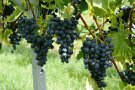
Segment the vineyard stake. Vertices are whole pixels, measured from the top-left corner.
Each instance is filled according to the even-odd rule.
[[[34,90],[46,90],[46,82],[45,75],[45,71],[44,69],[42,73],[41,74],[42,67],[37,64],[38,59],[37,61],[36,59],[36,55],[33,51],[32,53],[32,66],[33,78]]]

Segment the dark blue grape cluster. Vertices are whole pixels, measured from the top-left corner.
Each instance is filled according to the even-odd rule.
[[[19,32],[18,33],[17,25],[19,24],[12,22],[8,22],[6,25],[6,29],[12,30],[11,31],[11,33],[8,38],[9,38],[10,44],[12,44],[13,49],[16,50],[16,46],[19,45],[19,44],[21,40],[21,36]],[[12,50],[12,52],[13,52],[13,51]]]
[[[21,17],[18,22],[18,27],[20,34],[21,32],[22,37],[26,39],[28,43],[32,44],[31,45],[32,50],[33,49],[37,56],[36,57],[37,61],[38,59],[38,65],[43,66],[45,64],[46,64],[47,59],[46,56],[47,58],[47,53],[50,48],[53,48],[52,43],[53,43],[52,36],[53,35],[39,34],[38,35],[37,29],[38,31],[38,27],[35,20],[33,19],[27,19],[23,17]]]
[[[127,23],[129,19],[129,17],[132,7],[128,6],[122,6],[124,7],[120,7],[119,11],[116,13],[118,13],[122,12],[123,14],[121,17],[122,20]]]
[[[99,88],[102,89],[102,87],[106,87],[107,84],[103,81],[104,79],[105,76],[106,78],[106,69],[112,66],[112,62],[111,62],[113,59],[112,53],[114,46],[111,42],[111,38],[107,37],[106,38],[105,43],[101,42],[100,40],[96,40],[95,38],[92,39],[88,37],[86,37],[86,40],[85,40],[81,49],[83,53],[84,62],[85,68],[89,70],[91,73],[91,77],[96,81]]]
[[[54,17],[52,18],[51,18],[48,24],[47,30],[47,34],[54,35],[56,35],[57,40],[56,41],[57,44],[60,44],[59,51],[60,56],[61,54],[61,58],[62,62],[68,62],[68,60],[71,56],[73,54],[73,50],[74,44],[73,46],[74,40],[76,40],[79,36],[79,35],[76,31],[76,29],[78,22],[74,17],[69,18],[71,19],[64,18],[66,19],[62,20],[58,17]]]
[[[123,25],[124,23],[124,27],[125,29],[128,28],[128,23],[130,15],[130,13],[132,9],[132,7],[128,6],[122,6],[124,7],[120,7],[118,11],[116,13],[117,18],[116,16],[117,23],[116,26],[119,27],[120,23],[120,19],[119,18],[123,19],[122,20]],[[110,26],[108,27],[109,31],[114,32],[118,32],[118,28],[117,28],[113,26]],[[111,20],[107,19],[106,22],[112,23]],[[122,16],[118,14],[121,14],[122,12]]]
[[[51,2],[50,3],[46,2],[42,1],[44,0],[39,0],[40,8],[41,6],[41,12],[44,20],[46,17],[46,15],[53,15],[55,18],[56,16],[55,12],[56,14],[58,11],[58,9],[50,9],[49,10],[50,6],[55,5],[57,6],[55,0],[51,0]],[[44,7],[43,8],[43,6],[44,6]]]
[[[14,50],[16,50],[16,45],[19,45],[19,43],[21,40],[21,36],[18,32],[17,28],[16,27],[17,24],[13,22],[9,22],[5,24],[7,25],[3,28],[6,29],[4,28],[9,29],[12,31],[12,32],[9,37],[10,42],[12,45]],[[4,8],[3,13],[3,17],[6,18],[6,17],[11,15],[15,9],[11,4],[9,5],[5,5]]]
[[[10,16],[13,12],[15,10],[13,6],[11,4],[9,5],[5,5],[4,8],[3,13],[3,17]]]
[[[134,66],[134,63],[129,65],[127,62],[127,69],[121,72],[120,73],[121,77],[123,81],[124,82],[133,86],[135,86],[135,72],[132,70]]]
[[[19,45],[19,43],[21,40],[21,36],[17,29],[15,28],[10,29],[12,30],[12,32],[9,37],[10,43],[11,44],[12,44],[14,50],[16,50],[16,45]]]

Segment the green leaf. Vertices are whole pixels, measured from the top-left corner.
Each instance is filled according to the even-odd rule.
[[[133,71],[135,71],[135,64],[133,67]]]
[[[63,3],[66,7],[68,5],[71,0],[57,0],[58,3]]]
[[[135,90],[135,87],[130,85],[129,85],[125,87],[124,90]]]
[[[131,3],[129,4],[133,4],[134,0],[129,0],[127,1]]]
[[[78,12],[82,12],[88,9],[88,6],[86,2],[81,2],[80,6],[79,4],[78,7],[79,8]]]
[[[110,36],[112,37],[112,41],[113,41],[115,47],[114,50],[114,55],[117,61],[121,62],[122,64],[126,61],[124,60],[129,60],[127,61],[131,62],[132,54],[132,50],[130,46],[129,47],[128,39],[127,38],[129,34],[129,30],[125,29],[123,24],[119,24],[121,25],[118,27],[118,32],[111,33]]]
[[[102,3],[102,7],[108,12],[110,12],[109,4],[109,0],[103,0]]]
[[[116,7],[116,2],[115,1],[111,1],[109,4],[110,9],[113,11],[116,11],[114,10],[118,7]]]
[[[93,7],[95,16],[104,17],[105,17],[107,13],[103,8],[95,7],[96,6]]]
[[[9,2],[10,2],[14,5],[18,6],[19,7],[23,10],[25,10],[25,7],[23,3],[22,3],[22,0],[9,0]],[[23,1],[23,2],[27,2],[25,1]]]
[[[62,13],[62,16],[65,18],[71,18],[73,10],[71,7],[71,5],[69,5],[65,7],[63,11],[65,13]]]
[[[68,6],[68,5],[70,1],[71,0],[55,0],[59,8],[62,9],[65,7],[63,6]]]
[[[122,4],[122,0],[115,0],[116,4],[116,6],[120,6]]]
[[[12,22],[16,20],[22,13],[22,11],[18,8],[16,8],[14,12],[9,16],[5,19],[5,22]]]
[[[9,43],[8,38],[11,33],[11,30],[7,29],[3,32],[4,31],[0,30],[0,40],[1,41],[9,45]]]
[[[80,50],[76,58],[78,60],[80,60],[83,56],[83,52],[81,51]]]
[[[40,15],[39,0],[30,0],[30,4],[32,5],[32,8],[36,17],[39,17]]]

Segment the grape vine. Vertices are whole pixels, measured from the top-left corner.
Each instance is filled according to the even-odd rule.
[[[16,4],[15,0],[7,0],[4,2],[2,1],[2,11],[0,9],[0,16],[2,12],[3,30],[2,33],[6,34],[6,30],[10,30],[12,32],[8,36],[8,40],[10,44],[12,44],[13,48],[16,49],[16,45],[19,45],[21,40],[24,39],[31,45],[31,47],[36,54],[36,58],[38,61],[38,65],[42,67],[47,63],[47,54],[49,50],[54,48],[54,43],[58,44],[59,46],[58,50],[60,57],[62,63],[68,63],[70,58],[74,53],[74,49],[75,45],[74,44],[75,40],[80,40],[84,42],[79,53],[77,57],[83,58],[85,68],[91,73],[91,77],[95,80],[97,84],[99,89],[101,90],[107,86],[107,84],[104,80],[107,75],[107,69],[113,65],[123,82],[124,82],[133,86],[135,85],[135,80],[134,63],[132,64],[135,50],[134,45],[135,45],[134,41],[135,31],[134,32],[135,27],[134,25],[135,21],[134,17],[135,13],[135,3],[131,0],[126,0],[131,4],[124,4],[124,1],[120,0],[118,4],[118,0],[99,0],[101,1],[95,0],[37,0],[37,2],[31,2],[30,0],[24,1],[22,0]],[[124,67],[125,61],[129,61],[125,70],[120,71],[117,65],[118,60]],[[79,28],[82,27],[82,30]],[[34,8],[37,7],[37,9]],[[39,12],[36,11],[39,10]],[[82,23],[79,22],[82,21]]]

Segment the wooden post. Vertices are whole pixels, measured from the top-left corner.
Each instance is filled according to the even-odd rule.
[[[45,79],[46,81],[45,76],[45,70],[43,70],[42,74],[41,71],[42,67],[41,67],[37,65],[36,55],[33,51],[32,53],[32,64],[33,78],[34,90],[46,90],[46,84]]]

